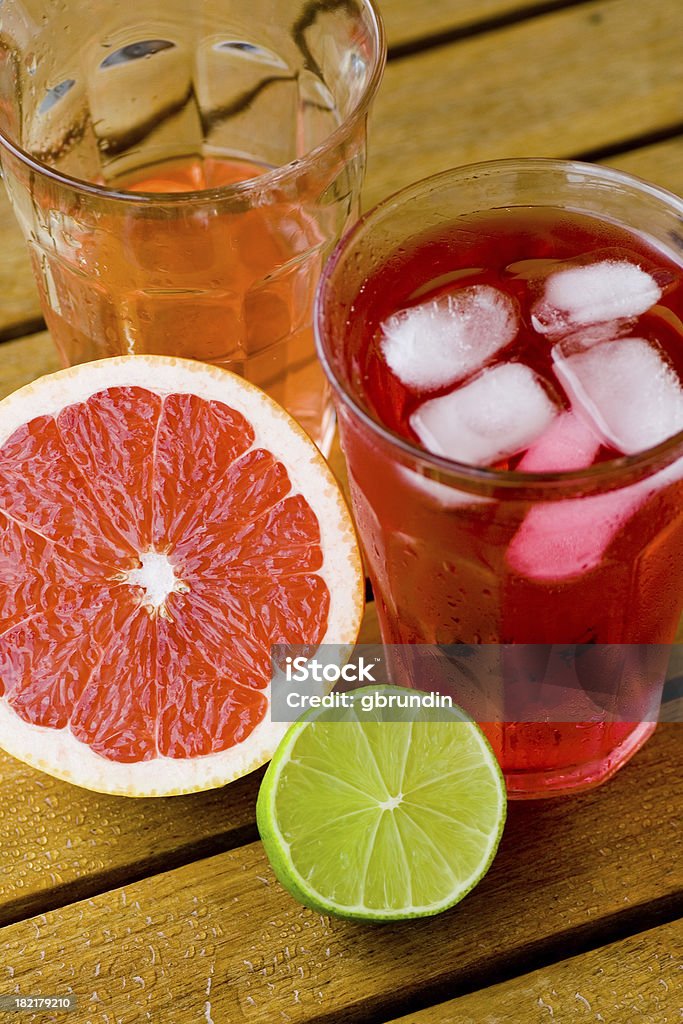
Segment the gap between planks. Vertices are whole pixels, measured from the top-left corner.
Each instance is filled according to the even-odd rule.
[[[411,5],[409,22],[404,8],[395,15],[390,0],[376,0],[385,20],[388,38],[388,61],[398,60],[414,54],[499,30],[566,9],[599,3],[601,0],[529,0],[521,3],[517,0],[472,0],[463,4],[461,0],[458,9],[451,10],[453,2],[430,3],[430,15],[426,24],[415,16],[415,6]],[[448,22],[440,14],[441,9],[446,9],[450,16]],[[415,35],[415,27],[419,23],[424,34]]]
[[[680,1001],[683,991],[680,973],[683,968],[679,952],[683,945],[683,919],[650,929],[588,952],[447,1002],[425,1008],[387,1024],[479,1024],[483,1021],[523,1021],[527,1024],[547,1024],[552,1017],[560,1023],[578,1019],[612,1022],[618,1019],[621,1024],[666,1024],[680,1018]]]
[[[377,1024],[380,1020],[392,1024],[414,1024],[420,1024],[423,1013],[426,1024],[447,1024],[440,1012],[442,1008],[454,1011],[453,1024],[466,1024],[459,1007],[467,1007],[469,998],[479,1008],[489,989],[519,992],[517,983],[562,969],[567,964],[596,961],[595,953],[603,953],[611,947],[636,946],[649,933],[668,931],[679,934],[683,923],[683,894],[682,890],[674,897],[633,906],[585,925],[522,944],[511,952],[494,947],[459,973],[445,971],[437,981],[413,984],[408,992],[400,987],[384,992],[378,991],[352,1004],[302,1018],[306,1024]],[[130,880],[126,885],[54,909],[88,914],[84,907],[98,907],[105,900],[122,907],[144,903],[135,885],[150,878]],[[249,886],[256,880],[277,886],[258,842],[231,852],[250,866]],[[225,866],[220,857],[207,857],[194,863],[194,869],[220,875]],[[277,919],[290,897],[279,889],[272,915]],[[312,916],[325,928],[330,920],[299,907],[297,913],[307,920]],[[357,925],[352,928],[380,934],[391,927],[379,925]],[[46,920],[45,912],[22,923],[34,925],[37,932]],[[173,878],[164,873],[158,880],[161,885],[173,890]],[[178,891],[186,889],[188,884],[178,877]],[[0,930],[0,952],[4,935],[13,930]],[[411,925],[430,925],[429,919]],[[55,935],[61,932],[56,918]],[[336,922],[342,929],[348,922]],[[448,950],[447,942],[442,948],[445,955]],[[398,928],[412,927],[408,922]]]

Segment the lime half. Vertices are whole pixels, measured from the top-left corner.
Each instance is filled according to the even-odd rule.
[[[257,803],[257,823],[264,846],[278,880],[300,902],[318,911],[346,917],[379,921],[433,915],[456,904],[482,879],[491,864],[502,833],[506,811],[505,788],[500,768],[482,731],[459,709],[414,708],[388,713],[376,707],[377,695],[404,697],[419,691],[388,687],[371,687],[355,691],[353,709],[309,712],[289,729],[264,776]]]

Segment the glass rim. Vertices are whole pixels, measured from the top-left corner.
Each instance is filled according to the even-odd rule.
[[[320,158],[333,150],[350,132],[367,113],[379,86],[386,63],[387,52],[386,33],[383,20],[374,0],[357,0],[369,14],[375,47],[372,71],[361,95],[354,107],[339,125],[317,145],[300,157],[243,181],[202,190],[189,190],[185,192],[153,193],[126,191],[105,184],[99,185],[62,172],[41,161],[20,146],[0,127],[0,145],[32,171],[76,192],[106,200],[124,201],[141,205],[157,204],[171,206],[246,197],[251,193],[263,193],[287,183],[312,168]]]
[[[408,185],[386,197],[365,213],[341,238],[324,267],[317,290],[314,307],[314,331],[317,353],[329,381],[337,395],[358,419],[389,447],[432,470],[434,479],[448,487],[447,476],[456,481],[486,485],[509,490],[571,494],[599,488],[600,484],[613,481],[616,488],[624,475],[632,476],[627,485],[634,483],[671,464],[683,454],[683,429],[656,445],[634,454],[618,456],[582,469],[541,472],[498,469],[472,465],[432,453],[389,428],[365,409],[337,374],[328,355],[326,341],[327,304],[332,278],[359,241],[394,207],[397,212],[412,200],[463,178],[480,177],[514,170],[547,171],[565,174],[569,170],[575,170],[607,182],[627,187],[676,209],[683,220],[683,198],[636,176],[608,167],[586,162],[536,157],[522,157],[477,162],[451,168]]]

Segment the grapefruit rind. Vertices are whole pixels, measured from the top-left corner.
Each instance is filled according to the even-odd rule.
[[[352,648],[358,635],[364,609],[364,577],[358,544],[350,514],[335,478],[322,456],[301,426],[263,391],[230,371],[200,362],[172,357],[138,355],[117,357],[74,366],[38,379],[0,401],[0,448],[20,426],[42,415],[56,416],[65,406],[85,401],[95,394],[112,387],[139,387],[162,396],[186,393],[230,406],[248,419],[255,432],[254,447],[268,449],[287,469],[294,494],[301,493],[318,517],[323,564],[317,573],[326,583],[331,597],[326,632],[321,642]],[[72,734],[68,728],[58,730],[28,724],[4,701],[0,701],[0,747],[14,757],[53,776],[98,792],[139,797],[178,795],[210,789],[227,784],[268,762],[289,725],[271,721],[268,713],[245,739],[226,750],[194,758],[171,758],[160,756],[138,763],[114,762],[96,753]],[[262,691],[270,702],[270,685]]]

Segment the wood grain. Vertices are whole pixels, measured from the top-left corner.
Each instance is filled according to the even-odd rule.
[[[136,1024],[150,1021],[353,1024],[396,1017],[411,1002],[452,1001],[402,1019],[418,1024],[542,1022],[593,1019],[628,1024],[671,1024],[680,1020],[680,966],[671,955],[683,945],[680,922],[658,927],[585,954],[582,950],[683,914],[681,754],[683,725],[663,726],[630,766],[605,788],[573,799],[512,806],[500,854],[485,881],[459,908],[431,921],[372,929],[323,917],[298,907],[276,883],[253,831],[258,773],[222,791],[168,800],[130,801],[91,794],[48,778],[0,754],[0,922],[16,921],[0,931],[0,991],[73,991],[80,997],[79,1024]],[[597,0],[476,35],[477,26],[551,8],[554,0],[437,0],[417,6],[410,0],[380,0],[394,48],[417,48],[422,38],[469,36],[391,62],[372,124],[366,206],[412,180],[465,161],[516,155],[566,156],[616,147],[677,130],[683,107],[683,68],[680,61],[681,0]],[[0,340],[36,328],[40,314],[24,245],[3,194],[0,200]],[[606,162],[683,193],[683,135],[609,158]],[[44,333],[0,345],[0,396],[58,365],[49,337]],[[452,996],[554,961],[561,962],[458,1000]],[[367,609],[361,640],[377,639],[376,608]],[[336,452],[331,462],[343,478],[343,467]],[[40,1024],[64,1019],[43,1014]]]
[[[572,8],[391,62],[378,96],[371,124],[366,204],[370,204],[416,179],[471,161],[518,156],[565,157],[616,144],[680,124],[683,107],[683,67],[679,51],[679,33],[671,28],[681,24],[680,0],[653,0],[645,5],[626,0],[605,1]]]
[[[376,0],[385,22],[390,50],[442,35],[475,30],[482,26],[489,26],[499,20],[532,16],[535,12],[556,7],[567,6],[568,0],[498,0],[432,0],[417,7],[414,0]]]
[[[683,135],[672,139],[609,158],[603,162],[626,172],[646,179],[683,197]]]
[[[683,1002],[683,921],[678,921],[650,930],[491,988],[395,1020],[390,1024],[505,1024],[522,1021],[526,1024],[546,1024],[553,1019],[559,1022],[603,1021],[624,1024],[679,1024]]]
[[[92,793],[39,773],[0,751],[0,849],[4,852],[0,865],[0,924],[25,917],[47,907],[75,901],[110,888],[133,876],[139,878],[255,839],[254,805],[262,770],[231,785],[229,790],[165,799],[125,799]]]
[[[596,791],[569,799],[512,805],[498,858],[482,884],[458,907],[433,919],[375,927],[323,917],[300,907],[277,885],[258,842],[6,927],[0,935],[0,977],[5,976],[4,991],[74,991],[97,1022],[127,1024],[148,1020],[202,1021],[207,1010],[214,1021],[354,1023],[399,1015],[416,999],[422,1006],[574,954],[679,916],[683,910],[683,863],[680,856],[683,795],[680,784],[681,726],[665,726],[612,782]],[[63,849],[63,835],[53,848]]]
[[[61,364],[48,332],[44,331],[26,337],[5,342],[0,347],[0,399],[41,376],[59,369]]]
[[[4,186],[0,182],[0,238],[3,242],[0,246],[0,340],[27,333],[31,330],[39,329],[42,319],[37,292],[33,279],[28,252],[21,232],[9,205]]]

